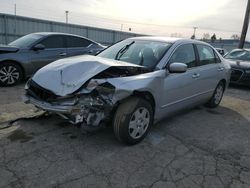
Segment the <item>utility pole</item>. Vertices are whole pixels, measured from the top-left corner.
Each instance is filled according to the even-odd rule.
[[[68,17],[69,11],[67,10],[65,11],[66,17],[66,24],[68,24]]]
[[[246,36],[248,28],[249,23],[249,19],[250,5],[250,0],[248,0],[247,7],[246,9],[244,21],[241,35],[239,45],[238,47],[242,49],[244,46]]]

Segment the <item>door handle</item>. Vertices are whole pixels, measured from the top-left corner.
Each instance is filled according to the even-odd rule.
[[[224,69],[225,68],[221,67],[217,69],[219,71],[223,71]]]
[[[61,56],[66,56],[68,54],[64,52],[63,52],[58,54]]]
[[[199,78],[200,76],[200,74],[198,73],[194,73],[192,76],[193,79]]]

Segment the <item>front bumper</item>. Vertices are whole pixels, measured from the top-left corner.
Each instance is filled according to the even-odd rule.
[[[230,83],[235,84],[245,85],[249,85],[250,87],[250,70],[248,70],[240,69],[232,68],[231,78],[230,79]]]
[[[72,114],[75,109],[76,111],[75,106],[58,105],[54,105],[50,103],[38,100],[34,98],[27,95],[24,95],[23,98],[24,103],[28,104],[29,103],[34,105],[38,108],[43,110],[55,113],[70,114]]]

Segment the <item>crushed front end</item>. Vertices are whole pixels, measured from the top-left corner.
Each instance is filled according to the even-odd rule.
[[[45,89],[40,86],[31,79],[27,83],[25,87],[26,92],[24,96],[24,102],[33,104],[38,108],[48,112],[57,114],[64,118],[69,120],[72,124],[85,123],[86,125],[97,126],[102,122],[109,120],[111,113],[115,106],[112,100],[115,91],[115,87],[110,84],[105,82],[96,84],[96,82],[87,82],[84,86],[73,93],[62,97],[56,95],[52,92]]]

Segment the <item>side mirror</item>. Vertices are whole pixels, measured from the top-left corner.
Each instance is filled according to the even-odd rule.
[[[45,46],[42,44],[36,44],[33,48],[34,51],[43,50],[45,49]]]
[[[183,63],[182,63],[174,62],[176,63],[172,63],[170,64],[168,69],[170,73],[183,73],[187,71],[187,65]]]

